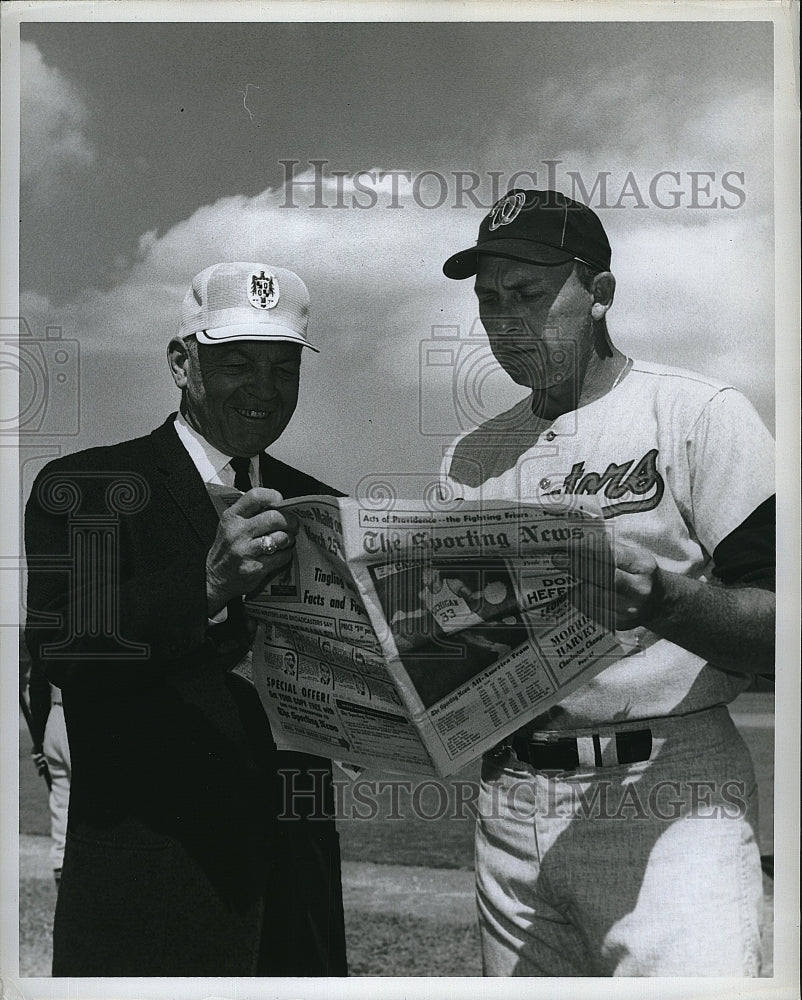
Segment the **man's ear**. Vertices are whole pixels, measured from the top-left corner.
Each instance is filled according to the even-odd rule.
[[[190,359],[189,352],[186,343],[181,338],[175,337],[170,341],[167,351],[168,361],[173,379],[178,388],[183,391],[186,388],[188,379],[188,367]]]
[[[605,271],[598,274],[594,277],[592,287],[593,304],[591,308],[592,318],[597,321],[602,320],[613,303],[615,288],[615,278],[611,272]]]

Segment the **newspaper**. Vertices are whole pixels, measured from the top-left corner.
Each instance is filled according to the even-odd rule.
[[[583,539],[599,578],[614,571],[602,513],[591,496],[566,505],[524,506],[500,503],[463,503],[458,510],[431,510],[431,503],[397,502],[386,512],[354,498],[306,496],[279,505],[298,519],[299,528],[291,562],[246,601],[246,611],[258,624],[251,660],[239,669],[257,688],[279,748],[299,750],[340,760],[352,766],[448,777],[624,654],[611,625],[591,620],[575,608],[569,597],[575,578],[563,566],[570,564],[569,544]],[[219,512],[241,495],[236,490],[212,486],[210,492]]]

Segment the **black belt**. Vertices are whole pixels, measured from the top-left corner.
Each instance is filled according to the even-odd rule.
[[[571,771],[590,764],[586,762],[581,766],[578,742],[575,737],[526,736],[515,734],[498,749],[511,748],[518,759],[538,770],[549,771]],[[648,760],[652,749],[652,734],[649,728],[615,733],[603,760],[601,741],[603,737],[595,733],[591,735],[595,767],[622,765]]]

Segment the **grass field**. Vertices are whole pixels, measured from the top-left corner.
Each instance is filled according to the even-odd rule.
[[[470,875],[461,879],[463,891],[438,900],[426,899],[424,893],[395,894],[369,871],[362,870],[355,876],[346,862],[344,880],[349,970],[350,976],[481,976],[481,962],[478,932],[474,915]],[[55,886],[48,872],[44,870],[21,879],[20,972],[21,977],[48,976],[50,971],[52,922],[56,898]],[[26,838],[26,847],[36,839],[38,853],[45,853],[47,842],[44,838]],[[423,873],[423,869],[405,869],[409,874],[403,881]],[[398,912],[384,912],[390,905]],[[399,878],[390,879],[397,889]]]

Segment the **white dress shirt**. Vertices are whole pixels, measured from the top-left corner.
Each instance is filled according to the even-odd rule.
[[[211,444],[189,425],[180,411],[175,418],[175,428],[179,438],[190,456],[204,483],[211,483],[233,487],[235,474],[230,465],[232,456],[224,454]],[[252,485],[261,485],[259,469],[259,456],[253,456],[251,460],[249,473]]]
[[[233,487],[235,475],[230,463],[232,457],[221,452],[211,444],[189,425],[179,411],[175,420],[175,428],[177,433],[205,484],[215,484]],[[249,473],[252,485],[260,485],[259,456],[252,457]],[[225,607],[212,618],[207,619],[209,625],[219,624],[227,620],[227,608]]]

